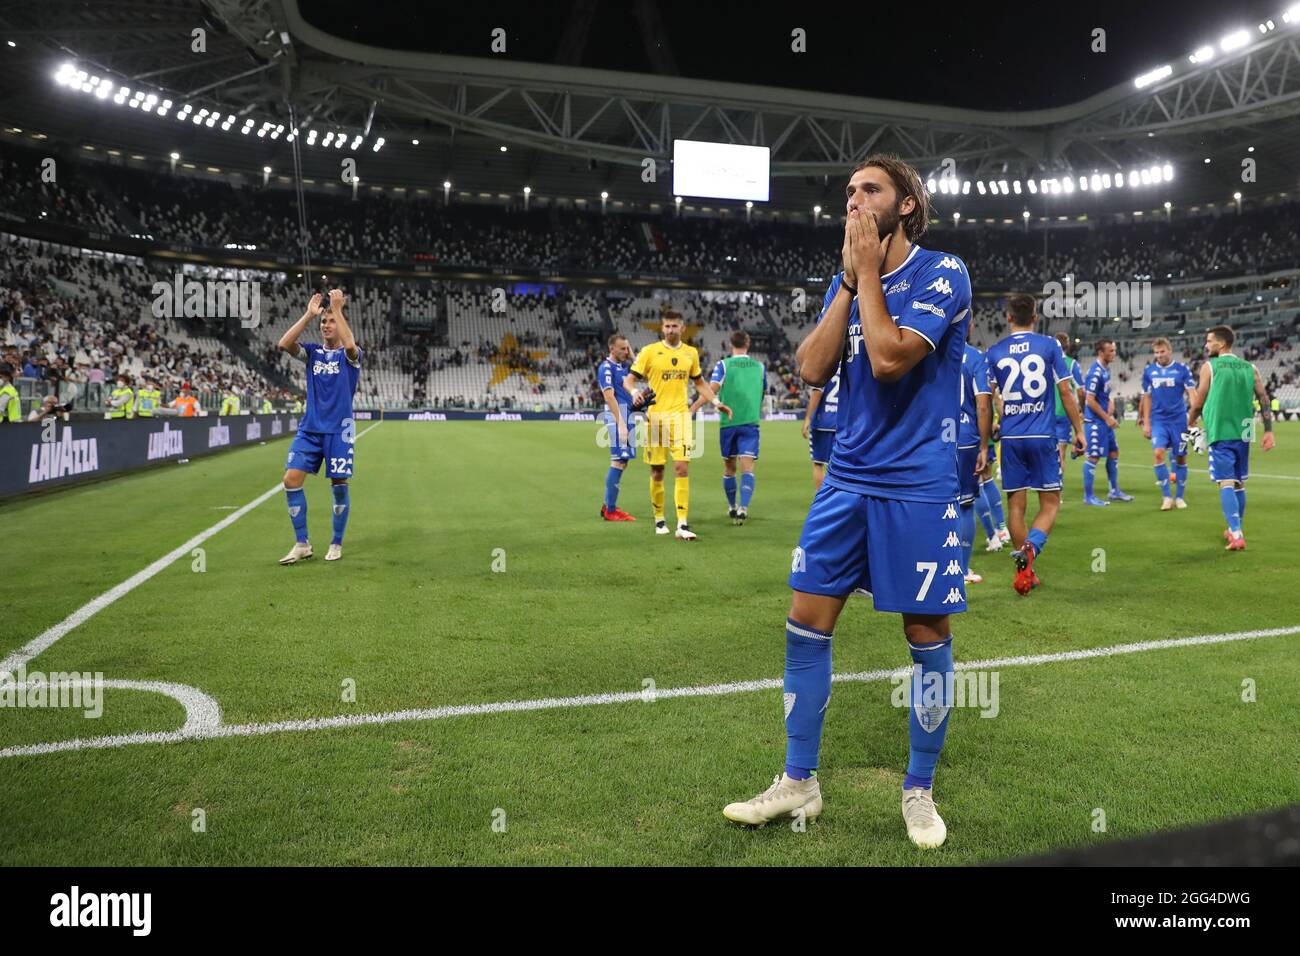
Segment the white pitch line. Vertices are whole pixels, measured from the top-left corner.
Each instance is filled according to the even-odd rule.
[[[1253,472],[1247,477],[1252,478],[1258,478],[1300,481],[1300,476],[1292,475],[1282,475]],[[1122,462],[1119,467],[1132,468],[1141,468],[1149,472],[1153,469],[1154,465],[1142,465],[1126,462]],[[1189,472],[1198,474],[1209,475],[1208,469],[1189,469]]]
[[[265,723],[207,726],[191,731],[140,733],[0,748],[0,758],[38,755],[62,751],[111,748],[144,743],[170,743],[197,740],[380,725],[478,715],[566,709],[664,699],[721,696],[782,688],[782,679],[763,679],[739,682],[655,690],[652,697],[645,691],[630,691],[566,697],[473,704],[356,715],[345,715]],[[1148,641],[1047,654],[963,662],[956,665],[958,670],[985,670],[1002,667],[1018,667],[1105,657],[1192,646],[1219,644],[1300,633],[1299,626]],[[833,682],[875,682],[911,672],[905,668],[833,675]]]
[[[282,490],[282,483],[278,483],[270,489],[207,529],[201,532],[126,580],[95,598],[0,661],[0,674],[14,674],[21,667],[46,650],[72,630],[156,575],[206,541]],[[376,422],[356,436],[357,440],[380,423]]]

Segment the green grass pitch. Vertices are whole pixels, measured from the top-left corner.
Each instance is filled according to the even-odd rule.
[[[955,710],[934,793],[950,829],[947,846],[924,854],[907,843],[897,798],[907,750],[906,712],[891,705],[889,681],[836,683],[822,748],[825,816],[801,833],[779,823],[754,831],[726,823],[720,807],[764,789],[784,761],[780,690],[659,699],[0,758],[0,828],[9,864],[967,864],[1120,838],[1286,805],[1300,788],[1300,633],[1235,642],[999,669],[998,716]],[[798,423],[766,423],[751,522],[737,529],[727,521],[712,427],[705,456],[691,464],[693,544],[653,535],[645,464],[628,467],[620,503],[642,520],[610,525],[597,519],[606,463],[591,423],[383,423],[360,439],[344,561],[325,564],[331,504],[323,478],[306,484],[316,560],[290,568],[276,565],[293,538],[279,493],[203,543],[202,561],[187,555],[74,629],[26,665],[29,671],[103,672],[105,679],[168,681],[196,688],[219,702],[224,724],[249,724],[482,703],[686,687],[781,677],[789,561],[813,488]],[[1300,625],[1295,552],[1300,533],[1300,426],[1280,424],[1276,451],[1253,449],[1245,553],[1225,554],[1217,492],[1194,470],[1187,511],[1159,513],[1149,451],[1133,423],[1124,424],[1121,478],[1137,501],[1090,511],[1080,506],[1079,462],[1068,468],[1065,506],[1039,568],[1045,587],[1022,599],[1012,592],[1010,558],[977,549],[969,612],[954,619],[958,661],[1037,655],[1142,641]],[[282,441],[0,506],[8,547],[0,589],[2,657],[276,484],[288,444]],[[169,696],[108,689],[101,719],[66,710],[0,709],[0,747],[180,728],[185,713]],[[854,598],[836,630],[836,673],[900,668],[909,664],[898,619]]]

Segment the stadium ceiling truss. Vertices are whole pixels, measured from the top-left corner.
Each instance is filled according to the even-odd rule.
[[[773,176],[835,177],[872,151],[896,152],[928,176],[939,176],[950,158],[961,177],[1027,177],[1201,160],[1207,150],[1268,141],[1289,169],[1300,162],[1300,22],[1257,37],[1243,47],[1206,63],[1178,62],[1172,75],[1141,90],[1130,82],[1065,107],[1025,112],[981,111],[767,87],[515,61],[488,54],[470,58],[366,47],[325,33],[303,20],[295,0],[121,0],[89,5],[53,0],[37,4],[0,0],[0,25],[8,35],[37,38],[80,61],[188,97],[208,97],[243,115],[258,110],[286,116],[291,101],[301,130],[314,124],[374,135],[421,137],[485,151],[507,144],[626,167],[643,166],[647,156],[665,173],[675,139],[699,139],[769,147]],[[190,30],[205,23],[210,25],[208,55],[197,59],[189,50]]]

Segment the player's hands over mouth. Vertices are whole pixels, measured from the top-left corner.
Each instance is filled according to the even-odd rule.
[[[855,277],[860,281],[863,276],[872,276],[879,277],[882,265],[887,255],[891,236],[887,236],[882,243],[879,237],[879,228],[875,215],[869,211],[850,210],[847,223],[850,243],[850,251]]]

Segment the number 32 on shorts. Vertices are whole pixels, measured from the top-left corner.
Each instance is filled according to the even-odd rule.
[[[350,475],[352,472],[353,459],[349,458],[330,458],[330,472],[337,474],[343,474]]]

